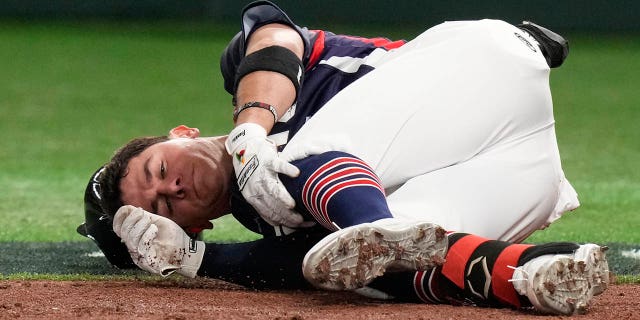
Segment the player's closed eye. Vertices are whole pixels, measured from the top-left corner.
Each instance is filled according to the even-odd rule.
[[[170,216],[173,212],[171,203],[169,197],[165,195],[164,197],[167,208],[168,213]],[[160,169],[160,175],[161,179],[164,179],[166,176],[166,167],[164,162],[161,162]]]

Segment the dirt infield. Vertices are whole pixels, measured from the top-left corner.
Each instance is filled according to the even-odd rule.
[[[545,316],[526,311],[441,305],[386,303],[361,297],[355,294],[346,292],[300,291],[256,292],[213,280],[165,281],[152,281],[133,280],[116,282],[100,281],[0,281],[0,319],[132,319],[346,319],[564,319],[570,317]],[[612,285],[606,292],[596,298],[587,314],[572,317],[578,319],[619,320],[640,318],[640,285]]]

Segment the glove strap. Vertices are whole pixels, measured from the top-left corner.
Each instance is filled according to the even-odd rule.
[[[179,266],[171,265],[161,268],[160,273],[164,278],[175,272],[182,275],[186,277],[193,278],[197,276],[197,272],[199,269],[202,262],[206,245],[203,241],[199,241],[194,239],[189,239],[189,244],[187,249],[181,261]]]
[[[276,109],[271,105],[265,103],[259,102],[249,102],[239,107],[236,107],[233,114],[233,121],[235,122],[241,112],[249,108],[255,107],[260,108],[267,110],[271,112],[274,118],[274,123],[277,122],[278,118],[279,118]]]
[[[239,146],[243,145],[247,141],[255,138],[259,138],[266,139],[267,133],[265,129],[261,126],[257,124],[253,123],[243,123],[235,128],[230,132],[225,144],[228,154],[232,154]]]
[[[184,276],[192,278],[196,276],[202,262],[206,246],[204,242],[192,239],[190,239],[188,251],[183,258],[182,265],[178,273]]]

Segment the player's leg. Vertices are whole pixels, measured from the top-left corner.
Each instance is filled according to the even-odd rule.
[[[550,243],[542,245],[523,245],[491,240],[467,234],[451,234],[451,243],[445,264],[441,267],[414,273],[404,273],[386,274],[373,282],[368,286],[403,301],[421,301],[427,303],[471,303],[481,306],[523,308],[532,307],[541,312],[556,314],[584,313],[593,296],[602,293],[606,288],[609,281],[608,266],[605,254],[606,248],[593,244],[578,245],[573,243]]]
[[[206,248],[200,268],[198,272],[198,276],[218,279],[254,289],[307,289],[311,287],[303,276],[301,267],[304,256],[313,245],[326,236],[328,232],[316,232],[308,230],[304,232],[300,232],[276,237],[267,237],[252,241],[240,243],[206,243]]]
[[[391,190],[412,177],[466,161],[497,143],[531,133],[553,124],[552,104],[548,83],[549,68],[541,52],[532,50],[522,39],[534,41],[524,31],[500,21],[449,22],[433,28],[400,49],[389,54],[389,60],[339,93],[305,124],[283,151],[283,156],[288,157],[293,150],[319,145],[328,149],[345,151],[361,158],[373,168],[381,179],[385,188]]]
[[[387,203],[393,215],[400,218],[426,220],[440,225],[447,230],[472,233],[494,239],[519,242],[536,230],[543,228],[569,210],[576,208],[579,204],[576,193],[566,179],[561,168],[553,128],[549,128],[533,135],[498,146],[468,161],[413,178],[387,197]]]
[[[377,173],[390,189],[396,188],[411,178],[465,163],[494,149],[548,129],[553,130],[554,123],[552,99],[549,86],[549,68],[541,52],[532,50],[530,41],[536,41],[522,30],[500,21],[485,20],[474,22],[454,22],[435,27],[433,32],[427,32],[417,39],[416,48],[412,51],[415,55],[400,57],[388,63],[385,67],[406,68],[421,64],[431,65],[420,72],[408,76],[414,81],[400,91],[398,96],[391,95],[402,107],[411,109],[412,113],[394,133],[393,141],[387,145],[375,167]],[[436,62],[441,66],[433,66],[434,62],[419,60],[423,53],[444,57]],[[384,97],[378,97],[390,105],[391,101]],[[394,73],[387,68],[380,73]],[[550,147],[550,152],[558,153]]]
[[[418,109],[397,133],[392,144],[388,146],[376,169],[382,180],[390,183],[388,202],[393,215],[400,217],[422,219],[436,223],[448,230],[469,232],[491,238],[517,242],[556,219],[563,213],[579,206],[577,195],[564,176],[555,134],[552,103],[548,81],[549,68],[542,53],[529,46],[536,41],[518,28],[496,21],[483,21],[475,23],[456,22],[435,27],[437,32],[423,34],[418,41],[428,43],[441,41],[448,48],[465,48],[467,40],[477,46],[473,54],[466,55],[459,63],[468,73],[440,82],[441,90],[428,96],[437,105]],[[457,35],[462,39],[462,43],[450,39]],[[417,51],[431,51],[427,43],[424,48]]]
[[[449,247],[445,263],[438,267],[416,272],[388,272],[378,277],[366,287],[362,287],[363,283],[355,281],[340,281],[325,270],[351,271],[339,268],[341,261],[326,259],[325,264],[314,273],[307,272],[311,267],[307,258],[303,263],[304,275],[311,283],[320,288],[332,290],[355,289],[360,293],[371,297],[407,301],[434,303],[472,304],[482,306],[522,308],[534,307],[537,311],[554,314],[569,314],[585,312],[593,296],[602,293],[609,283],[608,266],[604,252],[607,249],[594,244],[579,245],[572,243],[550,243],[542,245],[525,245],[493,240],[464,233],[449,234]],[[307,255],[330,252],[326,247],[333,247],[335,251],[343,250],[341,242],[335,239],[324,240],[320,250],[316,244]],[[358,257],[357,264],[363,266],[372,264],[377,255],[366,254]],[[366,224],[353,227],[364,232],[370,229]],[[341,276],[348,279],[353,273],[344,271]],[[385,252],[377,252],[378,256],[394,256]]]
[[[558,214],[578,205],[575,194],[562,173],[553,127],[554,123],[551,97],[548,82],[549,68],[543,55],[526,41],[536,41],[523,31],[504,22],[488,21],[446,23],[431,29],[404,47],[391,54],[393,58],[340,93],[309,121],[284,150],[283,155],[301,145],[346,143],[344,150],[362,159],[373,168],[387,192],[393,213],[399,216],[419,215],[418,220],[430,219],[437,223],[446,222],[445,229],[465,230],[452,219],[469,219],[468,225],[478,225],[474,232],[494,238],[518,240],[550,221],[550,213]],[[510,202],[503,201],[505,191],[519,190],[510,194]],[[557,199],[559,194],[566,199],[564,207]],[[514,149],[503,157],[501,149]],[[434,220],[428,213],[447,220]],[[522,180],[523,173],[532,181]]]

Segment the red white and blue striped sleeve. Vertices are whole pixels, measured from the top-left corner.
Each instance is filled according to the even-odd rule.
[[[300,169],[301,173],[299,177],[293,178],[280,177],[296,201],[298,210],[306,213],[308,218],[311,218],[329,230],[335,230],[357,224],[374,221],[379,219],[391,217],[386,201],[385,193],[379,179],[375,173],[364,161],[350,154],[332,151],[300,160],[293,163]]]

